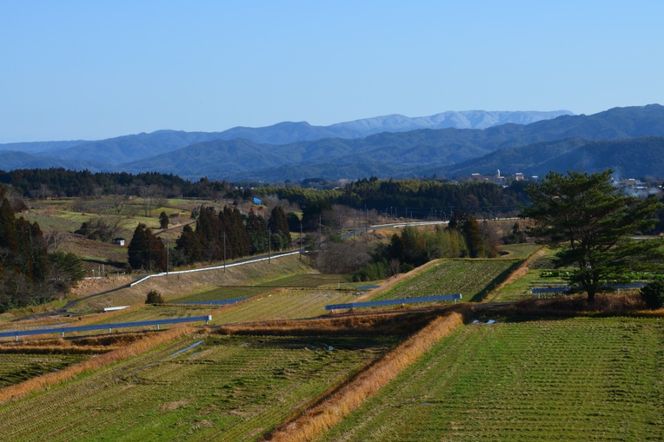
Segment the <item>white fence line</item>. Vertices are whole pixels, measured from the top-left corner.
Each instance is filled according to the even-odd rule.
[[[171,275],[175,275],[199,272],[217,270],[249,264],[290,256],[300,254],[300,251],[296,251],[292,252],[289,252],[268,257],[259,258],[251,260],[238,262],[225,265],[221,265],[187,270],[164,272],[148,275],[129,284],[129,287],[133,287],[152,278],[161,277]]]

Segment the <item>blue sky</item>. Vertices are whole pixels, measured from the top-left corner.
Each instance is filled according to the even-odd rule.
[[[538,110],[567,109],[580,113],[591,113],[616,106],[664,103],[664,2],[658,1],[364,1],[66,1],[0,0],[0,142],[54,139],[99,138],[165,128],[189,130],[222,130],[236,125],[259,126],[286,120],[324,124],[385,114],[426,115],[447,110]]]

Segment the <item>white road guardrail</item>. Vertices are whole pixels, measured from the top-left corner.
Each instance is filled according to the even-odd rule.
[[[295,251],[276,255],[249,260],[223,265],[219,265],[210,267],[206,267],[187,270],[163,272],[148,275],[129,284],[129,287],[133,287],[146,281],[152,278],[162,277],[170,275],[176,275],[200,272],[218,270],[249,264],[281,258],[300,254],[300,251]]]

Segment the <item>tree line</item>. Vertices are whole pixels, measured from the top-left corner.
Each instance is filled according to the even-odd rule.
[[[317,265],[323,271],[335,273],[352,273],[355,281],[377,280],[408,271],[433,259],[466,257],[473,258],[492,258],[497,256],[499,239],[487,222],[480,223],[472,216],[454,217],[447,227],[437,226],[432,230],[424,230],[406,226],[400,234],[393,234],[388,243],[380,243],[372,249],[361,241],[329,242],[317,255]]]
[[[382,180],[374,177],[353,182],[340,189],[326,190],[318,190],[294,186],[267,186],[254,189],[255,193],[266,195],[275,195],[292,203],[299,204],[303,210],[303,224],[306,230],[313,230],[318,217],[335,203],[362,210],[375,210],[396,217],[449,219],[457,215],[471,214],[475,216],[501,216],[518,214],[519,210],[528,204],[527,184],[523,182],[515,182],[506,187],[486,182],[453,183],[440,180]]]
[[[129,264],[132,269],[142,269],[160,271],[166,271],[169,265],[184,265],[200,262],[233,259],[274,250],[282,250],[288,247],[291,241],[288,218],[281,206],[275,206],[267,220],[252,210],[245,216],[235,207],[226,206],[218,211],[212,207],[201,207],[195,214],[196,220],[194,229],[189,225],[184,226],[182,233],[176,240],[174,249],[169,254],[162,240],[143,224],[139,224],[135,230],[128,248],[128,256]]]
[[[195,182],[189,181],[175,175],[154,172],[135,174],[123,172],[104,172],[76,171],[59,168],[49,169],[21,169],[8,172],[0,171],[0,183],[11,186],[25,197],[37,198],[56,197],[87,197],[103,195],[132,195],[141,196],[148,194],[152,196],[175,197],[210,198],[231,197],[243,196],[242,190],[225,181],[213,181],[203,178]]]
[[[65,295],[71,287],[85,275],[80,260],[73,254],[60,252],[48,253],[47,243],[38,223],[32,223],[21,217],[17,217],[13,207],[2,188],[0,188],[0,312],[10,308],[19,307],[46,302]]]

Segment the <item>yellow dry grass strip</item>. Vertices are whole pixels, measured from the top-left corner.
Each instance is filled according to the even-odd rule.
[[[162,332],[153,334],[113,351],[88,359],[77,364],[71,365],[59,371],[49,373],[29,379],[19,384],[11,385],[0,390],[0,403],[24,396],[29,393],[43,389],[69,379],[81,373],[93,370],[108,364],[129,358],[145,352],[163,343],[192,332],[194,329],[190,327],[182,326],[172,328]]]
[[[361,405],[367,399],[392,380],[406,368],[413,363],[439,340],[449,334],[457,327],[463,323],[463,316],[458,313],[452,313],[435,319],[367,369],[327,398],[277,430],[267,440],[295,442],[312,440],[339,422],[346,416]]]
[[[412,278],[416,276],[441,262],[441,259],[434,259],[406,273],[399,274],[389,279],[379,287],[369,291],[355,299],[354,302],[357,302],[373,298],[382,293],[389,290],[397,284],[406,279]]]
[[[97,354],[104,353],[118,349],[118,346],[74,346],[70,345],[56,346],[30,345],[22,345],[18,346],[14,345],[6,346],[0,345],[0,354],[20,354],[24,353],[39,354]]]
[[[500,290],[509,284],[525,276],[528,272],[531,264],[538,259],[546,254],[545,247],[541,247],[528,256],[504,281],[499,284],[484,298],[483,302],[488,302],[494,299]]]

